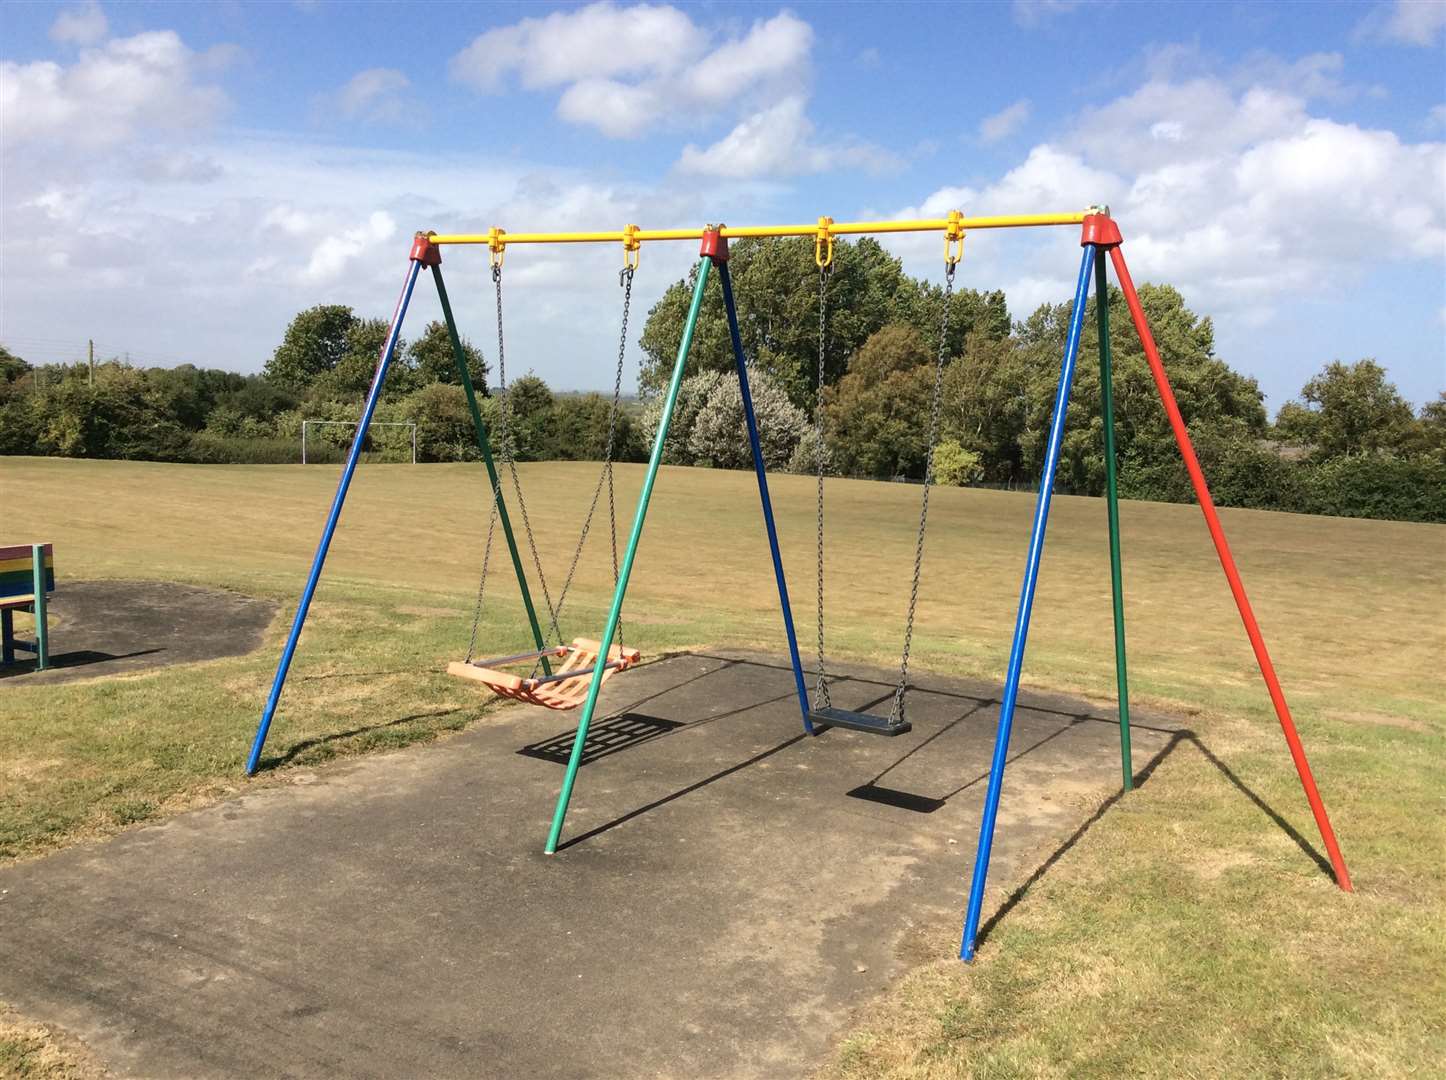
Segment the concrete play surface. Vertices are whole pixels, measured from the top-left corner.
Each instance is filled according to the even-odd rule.
[[[246,654],[259,646],[276,609],[275,603],[220,590],[157,581],[67,581],[63,577],[49,603],[50,667],[36,672],[33,658],[22,653],[15,664],[0,667],[0,686],[59,682],[107,676],[168,665]]]
[[[894,739],[842,731],[804,737],[786,661],[733,651],[678,656],[644,665],[607,685],[558,856],[541,853],[576,715],[513,706],[442,742],[326,766],[110,840],[0,869],[0,997],[31,1019],[59,1024],[83,1040],[118,1074],[148,1076],[790,1077],[810,1073],[867,1002],[961,917],[999,703],[996,686],[921,676],[909,702],[914,731]],[[1076,700],[1025,693],[1016,717],[985,920],[1119,789],[1117,728],[1107,714]],[[832,694],[842,708],[888,702],[889,672],[854,667]],[[1142,769],[1171,742],[1171,723],[1139,715],[1134,760]],[[284,705],[271,749],[286,747]]]

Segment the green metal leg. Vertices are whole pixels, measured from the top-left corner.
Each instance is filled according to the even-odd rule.
[[[497,510],[537,649],[544,650],[547,645],[533,602],[524,569],[502,493],[485,423],[482,418],[472,382],[439,265],[433,265],[432,271],[459,375],[471,414],[479,448],[482,453],[491,488],[495,494]],[[551,676],[552,672],[547,658],[543,656],[541,663],[544,673]]]
[[[679,347],[634,520],[619,574],[610,610],[600,643],[599,658],[606,661],[613,643],[629,579],[653,487],[655,482],[701,306],[712,260],[705,256],[699,259],[695,288]],[[546,854],[555,854],[561,837],[567,810],[602,680],[603,666],[600,662],[594,671],[575,737],[545,849]]]
[[[45,670],[48,666],[48,623],[46,589],[46,574],[44,546],[36,543],[32,548],[32,564],[34,599],[32,607],[35,623],[35,642],[36,670]]]
[[[1113,605],[1113,612],[1123,783],[1126,792],[1133,787],[1121,554],[1118,507],[1117,473],[1108,298],[1105,248],[1097,248],[1095,269],[1104,443],[1107,480],[1107,502]]]

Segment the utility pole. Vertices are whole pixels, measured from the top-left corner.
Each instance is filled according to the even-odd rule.
[[[93,388],[94,382],[94,344],[93,339],[88,339],[89,386]]]

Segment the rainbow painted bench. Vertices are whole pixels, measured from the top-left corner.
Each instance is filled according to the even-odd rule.
[[[49,667],[47,597],[55,588],[53,544],[33,544],[28,545],[0,546],[0,664],[13,664],[17,650],[34,654],[37,671]],[[34,614],[35,641],[19,641],[14,637],[13,616],[16,609]]]

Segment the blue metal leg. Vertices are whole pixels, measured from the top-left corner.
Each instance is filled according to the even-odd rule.
[[[778,589],[785,628],[805,732],[813,735],[809,701],[796,636],[766,474],[738,324],[727,261],[718,261],[718,267],[753,460]]]
[[[254,775],[306,616],[308,612],[357,462],[383,386],[387,371],[394,355],[405,315],[421,265],[420,261],[413,259],[410,263],[405,281],[351,447],[314,558],[273,682],[246,765],[246,774]]]
[[[973,960],[996,819],[1031,612],[1045,536],[1052,490],[1060,454],[1067,407],[1078,353],[1096,247],[1087,244],[1082,261],[1055,402],[1042,478],[1040,483],[1002,701],[964,927],[960,955],[963,960]]]

